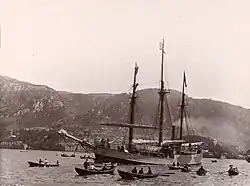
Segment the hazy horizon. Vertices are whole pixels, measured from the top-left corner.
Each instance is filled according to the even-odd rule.
[[[20,1],[15,0],[11,1],[0,1],[1,46],[0,51],[0,74],[31,83],[46,85],[56,90],[83,93],[118,93],[125,92],[132,86],[133,71],[135,62],[139,64],[138,83],[140,84],[139,89],[146,88],[159,88],[161,54],[159,48],[159,42],[165,37],[165,76],[167,88],[180,90],[182,82],[183,71],[186,70],[187,80],[187,94],[192,97],[199,98],[210,98],[250,108],[250,86],[248,82],[250,78],[250,56],[248,51],[250,38],[250,14],[248,10],[250,2],[242,0],[238,1],[223,0],[219,1],[213,0],[207,1],[203,0],[175,1],[164,0],[160,1],[135,0],[119,1],[112,0],[102,1],[67,0],[63,1],[51,0],[26,0]]]

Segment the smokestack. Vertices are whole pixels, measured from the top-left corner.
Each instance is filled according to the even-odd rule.
[[[172,128],[172,135],[171,139],[174,140],[175,138],[175,127],[177,127],[173,125]]]

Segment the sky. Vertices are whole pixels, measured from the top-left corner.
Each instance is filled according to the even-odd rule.
[[[95,92],[95,93],[106,92],[116,93],[128,91],[132,84],[134,65],[136,61],[139,67],[138,80],[139,88],[159,87],[161,56],[159,48],[159,43],[164,36],[166,53],[164,62],[165,78],[168,88],[180,90],[182,85],[183,71],[186,70],[187,82],[187,95],[198,98],[209,98],[228,102],[250,108],[250,18],[250,1],[246,0],[141,0],[29,0],[0,0],[1,47],[0,52],[0,74],[36,84],[45,84],[57,90],[86,93]]]

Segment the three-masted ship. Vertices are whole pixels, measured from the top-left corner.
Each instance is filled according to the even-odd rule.
[[[130,105],[129,123],[107,123],[107,122],[100,124],[103,125],[113,127],[125,127],[129,129],[128,145],[120,146],[120,148],[111,148],[108,142],[103,140],[103,139],[98,142],[91,144],[83,140],[81,140],[69,134],[63,129],[58,132],[59,134],[67,137],[77,141],[82,145],[93,149],[95,156],[95,160],[99,162],[113,162],[125,164],[148,164],[165,165],[170,163],[173,161],[179,162],[180,165],[186,165],[184,164],[194,165],[201,164],[202,160],[202,151],[199,147],[200,143],[197,143],[193,145],[190,143],[186,143],[182,138],[182,133],[185,103],[185,97],[186,77],[184,72],[183,84],[182,97],[181,109],[180,132],[180,136],[178,140],[177,138],[175,128],[175,126],[172,126],[172,133],[171,140],[163,140],[164,108],[166,100],[166,91],[164,83],[164,53],[165,55],[164,46],[164,40],[163,40],[160,47],[161,53],[161,76],[159,96],[159,112],[159,126],[155,126],[143,125],[135,124],[135,113],[136,93],[138,85],[137,80],[137,76],[139,68],[135,64],[134,72],[134,76],[133,89],[131,98]],[[158,130],[158,140],[152,140],[134,139],[134,131],[136,128],[152,130]],[[151,147],[151,151],[146,153],[141,151],[136,148],[136,146],[141,144],[146,144]]]

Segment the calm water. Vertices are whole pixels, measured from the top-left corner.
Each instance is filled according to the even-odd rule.
[[[177,171],[168,177],[164,176],[160,176],[157,178],[139,181],[140,180],[132,181],[121,180],[117,172],[113,175],[96,175],[85,177],[77,176],[74,170],[75,166],[81,167],[84,161],[79,158],[80,154],[76,154],[76,158],[62,158],[58,152],[48,151],[38,151],[20,152],[20,150],[14,150],[0,149],[0,181],[1,185],[52,185],[91,185],[95,186],[104,185],[110,186],[127,185],[155,185],[159,186],[164,185],[186,185],[184,186],[203,185],[209,186],[218,185],[240,185],[245,186],[250,185],[250,164],[243,160],[219,160],[218,163],[211,163],[211,159],[204,159],[203,164],[205,168],[209,170],[208,174],[203,177],[196,176],[196,173],[184,173]],[[39,168],[32,168],[28,166],[27,161],[28,160],[38,161],[39,157],[46,158],[51,162],[59,159],[60,165],[59,167]],[[237,176],[229,177],[226,172],[230,163],[238,167],[241,173]],[[163,173],[170,172],[166,166],[151,166],[153,172],[159,172]],[[120,169],[127,170],[133,168],[130,166],[119,166]],[[197,171],[197,168],[193,169]]]

